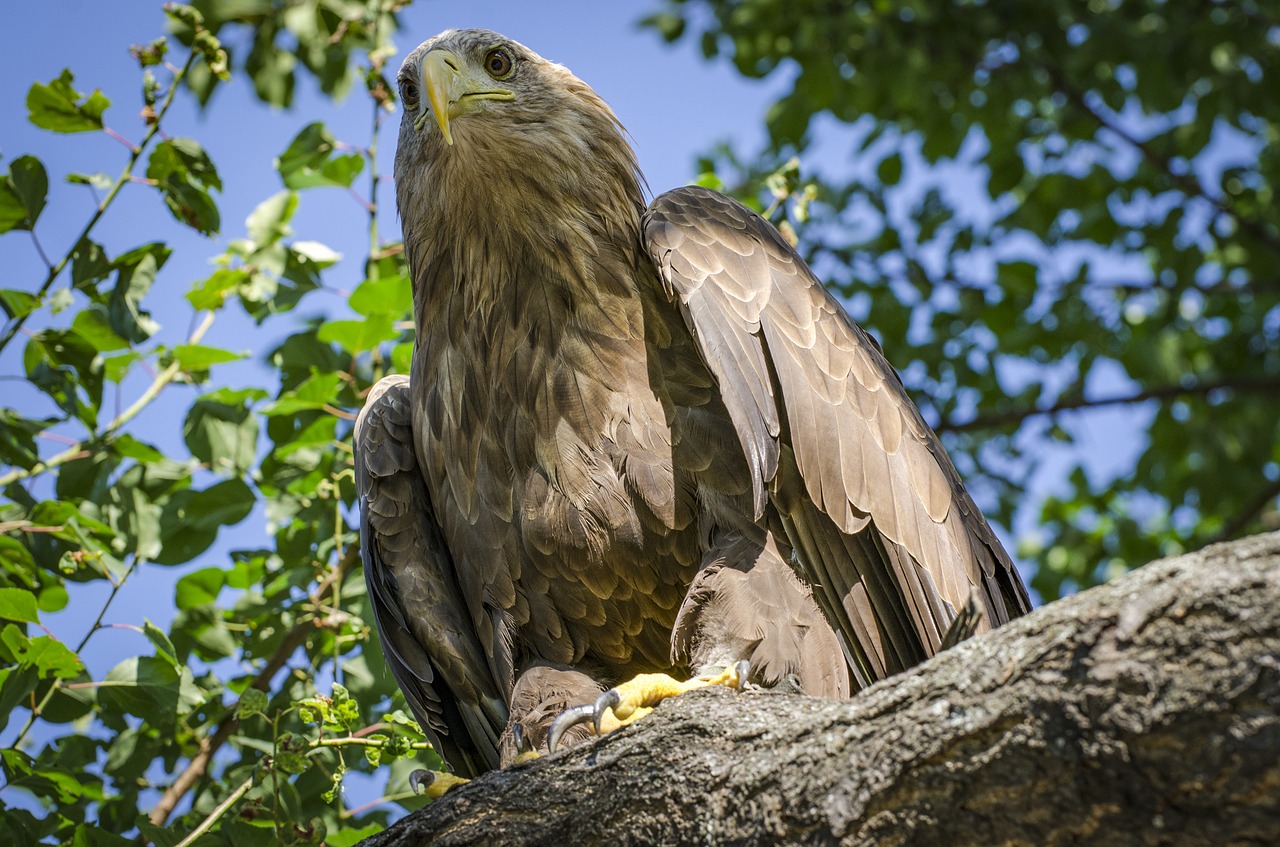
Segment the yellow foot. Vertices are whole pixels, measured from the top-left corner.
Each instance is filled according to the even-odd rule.
[[[419,769],[411,773],[409,779],[410,785],[415,793],[424,794],[432,800],[438,799],[450,790],[470,781],[448,772]]]
[[[679,681],[666,674],[642,674],[603,693],[595,703],[568,709],[556,718],[548,732],[548,746],[551,753],[555,751],[562,736],[569,728],[590,721],[597,735],[608,734],[649,714],[662,700],[699,688],[715,685],[721,685],[741,689],[747,680],[748,662],[741,661],[715,674],[698,676],[685,681]]]

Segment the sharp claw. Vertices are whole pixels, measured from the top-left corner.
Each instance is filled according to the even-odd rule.
[[[592,715],[592,722],[594,730],[598,736],[601,732],[601,723],[605,712],[617,706],[621,703],[621,696],[618,691],[614,689],[610,689],[602,694],[594,703]]]
[[[735,689],[741,691],[746,687],[750,668],[748,660],[741,660],[735,664],[735,668],[737,679]]]
[[[415,794],[421,794],[425,792],[435,780],[436,772],[425,769],[415,769],[409,776],[409,783],[411,788]]]
[[[518,722],[513,725],[512,729],[513,741],[516,749],[517,755],[530,751],[532,747],[526,735],[523,724]]]
[[[580,724],[590,722],[596,725],[596,717],[595,704],[584,704],[564,710],[552,723],[547,736],[548,749],[550,753],[555,753],[564,734],[571,728]]]

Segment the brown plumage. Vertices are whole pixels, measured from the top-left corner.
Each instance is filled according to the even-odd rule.
[[[879,349],[846,314],[772,226],[730,198],[692,186],[662,194],[646,209],[636,162],[613,113],[583,81],[511,40],[484,30],[445,31],[410,53],[399,74],[404,113],[396,161],[397,195],[413,283],[417,342],[411,375],[379,382],[356,426],[356,452],[366,573],[388,661],[416,714],[456,769],[472,773],[511,759],[514,723],[536,744],[557,710],[594,699],[604,687],[646,670],[696,671],[748,659],[753,680],[769,685],[788,679],[814,695],[841,696],[935,654],[958,610],[975,590],[987,622],[1001,624],[1030,606],[1016,571]]]

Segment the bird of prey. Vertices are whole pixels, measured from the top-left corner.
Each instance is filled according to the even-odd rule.
[[[619,120],[597,94],[568,70],[494,31],[448,30],[418,46],[405,60],[397,78],[403,110],[395,162],[396,190],[413,290],[416,341],[410,375],[386,377],[372,391],[354,429],[364,570],[387,661],[420,722],[457,773],[473,774],[512,760],[520,748],[543,746],[552,719],[638,674],[707,675],[746,664],[751,682],[767,686],[787,682],[813,695],[844,696],[940,651],[960,609],[973,603],[991,627],[1029,610],[1028,596],[1013,565],[877,345],[848,315],[772,225],[728,196],[696,187],[676,188],[645,204],[645,186]]]

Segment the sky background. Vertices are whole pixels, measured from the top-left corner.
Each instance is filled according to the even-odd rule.
[[[706,63],[692,42],[668,48],[655,33],[636,24],[657,2],[419,2],[403,12],[388,79],[411,48],[444,28],[477,26],[494,29],[575,71],[605,97],[629,131],[651,189],[656,193],[694,179],[696,156],[727,140],[748,154],[765,145],[764,116],[768,105],[789,87],[786,67],[765,82],[745,80],[724,63]],[[49,172],[51,194],[36,231],[43,249],[54,261],[67,250],[97,202],[86,188],[65,183],[67,173],[104,171],[114,177],[126,162],[128,150],[104,134],[57,135],[27,124],[25,100],[29,86],[71,68],[78,91],[100,88],[114,103],[105,115],[109,127],[135,142],[142,137],[140,73],[127,48],[164,34],[166,21],[159,2],[148,0],[46,0],[9,4],[0,39],[0,167],[27,152],[39,156]],[[212,270],[207,261],[244,233],[244,220],[257,204],[283,188],[271,161],[306,123],[322,119],[334,137],[360,147],[368,143],[372,108],[361,90],[335,105],[301,71],[293,109],[286,112],[261,105],[243,75],[219,88],[206,112],[195,108],[194,98],[180,97],[164,126],[168,135],[198,138],[218,168],[226,188],[218,197],[222,232],[208,239],[173,222],[155,190],[129,185],[93,235],[112,256],[155,238],[175,248],[145,303],[163,327],[156,341],[172,345],[184,341],[194,316],[183,296]],[[328,193],[339,189],[304,190],[292,227],[296,238],[322,242],[345,257],[324,275],[329,292],[310,294],[298,317],[323,312],[345,317],[343,297],[363,279],[362,265],[368,246],[367,214],[358,202],[338,203]],[[265,517],[258,510],[192,564],[174,569],[148,565],[128,583],[105,620],[139,625],[146,616],[166,629],[173,616],[173,583],[186,572],[225,561],[228,548],[256,545],[265,532]],[[248,353],[246,361],[216,369],[214,382],[236,386],[258,384],[265,378],[261,360],[279,336],[260,333],[249,320],[220,316],[203,343]],[[129,430],[168,453],[183,456],[182,418],[198,388],[173,385],[164,399],[137,419]],[[29,236],[16,232],[0,237],[0,287],[35,290],[46,271]],[[69,608],[44,620],[54,635],[74,646],[99,610],[111,587],[100,582],[77,586]],[[0,356],[0,388],[6,404],[34,415],[53,413],[48,400],[24,381],[21,338]],[[1097,461],[1113,467],[1127,465],[1142,444],[1122,434],[1135,429],[1132,409],[1124,420],[1096,417],[1083,435],[1103,446]],[[148,650],[140,635],[124,629],[97,635],[82,654],[96,678],[120,660]],[[390,178],[398,114],[384,121],[379,159],[381,236],[388,241],[400,237]],[[114,397],[104,399],[103,421],[131,403],[152,379],[139,369]],[[821,136],[804,167],[848,167],[847,151]],[[1041,496],[1066,464],[1049,462],[1041,471],[1037,488]],[[231,47],[244,47],[245,32],[226,32]],[[354,186],[368,196],[367,170]],[[48,497],[47,480],[32,489]]]

